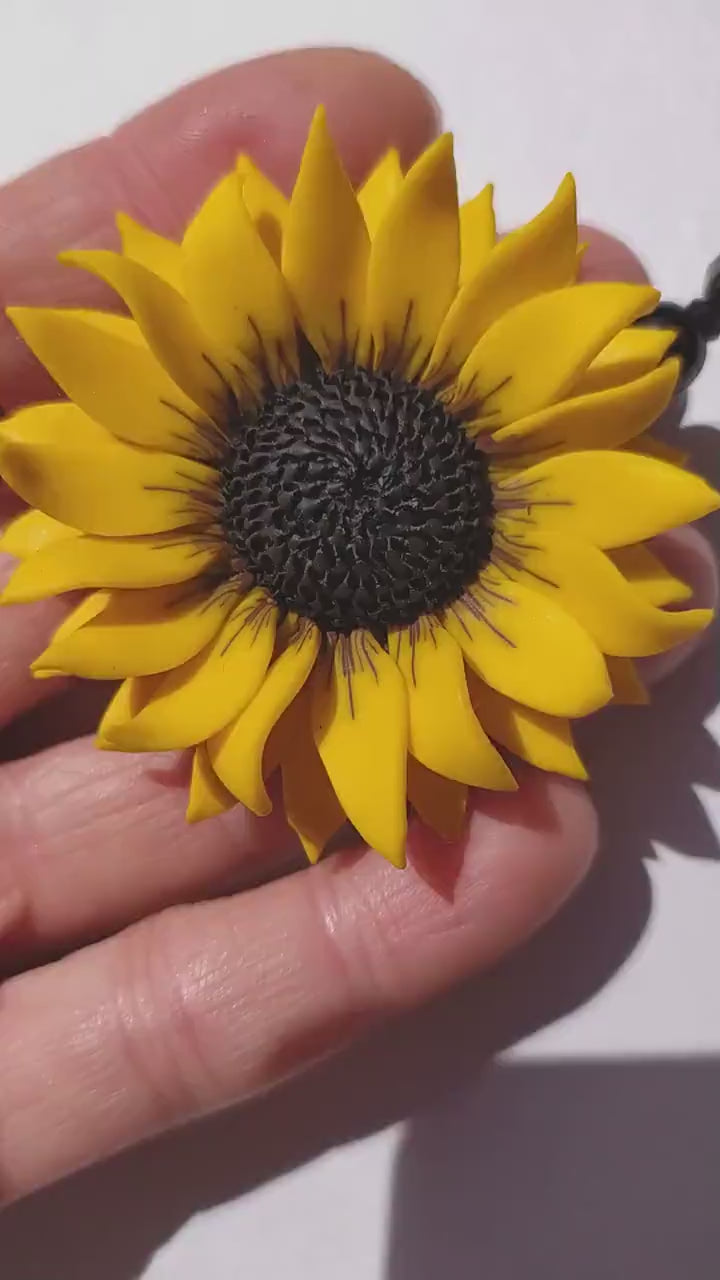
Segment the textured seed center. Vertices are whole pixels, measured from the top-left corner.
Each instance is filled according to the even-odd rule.
[[[429,391],[395,377],[354,367],[327,374],[319,366],[301,380],[271,393],[255,416],[240,420],[222,472],[223,525],[234,554],[285,609],[313,619],[323,631],[346,634],[361,627],[383,636],[391,626],[407,624],[456,600],[487,561],[492,546],[492,494],[485,455],[470,441],[462,426]]]

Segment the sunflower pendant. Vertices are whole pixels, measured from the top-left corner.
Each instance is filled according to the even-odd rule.
[[[663,457],[647,431],[672,398],[680,365],[667,354],[676,333],[632,326],[659,301],[653,288],[622,283],[576,284],[580,255],[572,178],[533,222],[498,240],[490,187],[459,208],[451,138],[444,135],[405,173],[391,150],[357,192],[348,180],[319,109],[312,124],[290,201],[245,157],[213,190],[177,245],[120,216],[122,252],[67,252],[63,260],[93,272],[116,291],[130,314],[11,307],[14,325],[68,398],[16,412],[0,429],[0,471],[30,508],[5,531],[1,547],[21,560],[3,596],[6,604],[89,590],[32,666],[38,678],[64,674],[122,681],[99,727],[100,747],[134,752],[193,748],[188,820],[197,822],[242,803],[259,815],[270,811],[269,780],[277,772],[287,817],[312,861],[346,822],[398,867],[404,863],[408,806],[445,837],[461,830],[468,787],[514,788],[509,755],[569,776],[585,777],[568,724],[611,701],[644,701],[633,659],[667,650],[708,624],[709,611],[679,608],[689,593],[646,544],[653,536],[718,508],[718,496],[705,481]]]

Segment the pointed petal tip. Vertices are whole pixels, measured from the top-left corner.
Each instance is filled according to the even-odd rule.
[[[720,510],[720,491],[716,490],[708,482],[708,500],[709,504],[707,514],[711,514],[719,510]]]
[[[619,309],[625,310],[624,305],[627,301],[627,312],[621,327],[616,330],[618,334],[632,326],[634,320],[651,312],[661,300],[661,292],[651,284],[626,281],[606,280],[590,280],[569,287],[575,291],[582,291],[587,297],[604,298],[617,299]]]
[[[650,285],[636,285],[635,287],[639,292],[638,296],[646,295],[644,304],[648,310],[640,312],[640,315],[649,314],[659,303],[661,299],[661,292],[656,288]]]
[[[605,296],[609,298],[616,297],[620,306],[627,302],[627,312],[622,328],[618,328],[617,333],[623,332],[625,328],[631,327],[634,320],[652,312],[661,299],[661,292],[650,284],[625,281],[603,280],[593,280],[579,283],[569,288],[584,291],[588,297],[595,295],[596,299]]]
[[[127,735],[124,731],[129,725],[117,725],[103,729],[102,739],[105,744],[105,749],[129,753],[143,753],[147,748],[137,740],[133,741],[132,734]]]
[[[94,274],[99,274],[98,263],[106,262],[110,259],[124,261],[122,254],[117,250],[97,249],[72,249],[60,251],[57,255],[57,261],[60,265],[80,268]]]
[[[11,578],[0,594],[0,606],[30,603],[42,597],[31,591],[24,591],[15,587],[13,578]]]
[[[443,171],[446,167],[454,172],[455,167],[454,156],[454,134],[447,132],[440,135],[430,143],[414,162],[405,176],[407,181],[412,175],[420,175],[426,178],[429,170],[431,174],[438,170]]]
[[[404,871],[407,867],[407,859],[405,841],[403,841],[402,847],[394,847],[389,846],[385,848],[376,850],[395,868],[400,871]]]
[[[323,848],[300,833],[296,831],[304,852],[311,865],[317,864],[321,857],[323,852]]]
[[[563,776],[579,782],[586,783],[590,782],[590,773],[579,757],[572,768],[569,764],[565,773],[557,776]]]
[[[376,853],[382,857],[394,867],[399,870],[405,870],[407,865],[407,821],[402,830],[395,833],[388,833],[387,838],[375,841],[372,847]]]
[[[687,611],[688,621],[688,629],[694,632],[700,633],[711,625],[717,615],[715,609],[711,608],[700,608]]]
[[[34,664],[31,664],[30,671],[34,679],[51,679],[59,677],[64,677],[67,673],[55,667],[38,667]]]
[[[264,171],[253,159],[246,151],[238,153],[236,157],[234,168],[236,174],[240,182],[241,190],[244,192],[246,182],[254,175],[265,177]]]
[[[588,696],[585,709],[579,713],[582,716],[591,714],[605,707],[612,699],[613,691],[611,681],[606,669],[603,677],[598,673],[594,691]]]
[[[39,679],[48,678],[59,675],[65,675],[69,674],[57,665],[57,659],[55,651],[55,645],[51,643],[48,647],[31,662],[29,666],[29,670],[34,677]]]
[[[513,792],[517,792],[519,788],[519,784],[513,773],[509,766],[507,766],[507,776],[504,782],[504,784],[495,788],[499,791],[510,793]]]
[[[559,185],[553,202],[569,206],[572,212],[573,221],[577,224],[577,190],[576,183],[573,173],[568,171],[563,177]]]
[[[211,805],[210,798],[205,794],[196,795],[192,789],[189,795],[184,817],[187,824],[192,825],[196,825],[211,818],[219,815],[218,810]]]
[[[308,131],[308,139],[315,133],[329,134],[329,129],[326,106],[322,103],[318,103],[315,108],[313,113]]]
[[[208,820],[210,817],[219,815],[211,815],[204,811],[205,810],[191,799],[187,806],[185,814],[185,822],[189,825],[196,825],[201,822]]]
[[[243,801],[238,803],[243,803],[255,816],[262,817],[267,817],[272,813],[273,807],[273,803],[267,794],[265,797],[258,796],[252,806],[248,803],[247,798]]]
[[[454,164],[454,133],[447,131],[438,136],[426,149],[420,157],[420,161],[433,159],[433,161],[438,163],[448,160]]]
[[[666,468],[668,472],[679,473],[694,483],[696,503],[693,513],[676,523],[693,523],[720,510],[720,493],[705,477],[694,471],[685,470],[678,463],[660,459],[651,459],[660,466]],[[651,455],[637,455],[642,457]]]
[[[127,253],[128,248],[127,241],[129,238],[137,235],[154,234],[146,227],[136,219],[123,210],[119,210],[115,212],[114,220],[116,228],[120,237],[123,253]]]
[[[27,317],[31,317],[37,308],[30,306],[12,305],[5,308],[5,314],[22,337],[22,326]]]

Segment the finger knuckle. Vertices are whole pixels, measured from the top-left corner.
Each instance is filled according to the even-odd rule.
[[[396,1004],[390,949],[370,903],[361,895],[348,892],[347,876],[335,873],[307,874],[304,881],[313,930],[319,941],[326,978],[330,975],[336,987],[336,998],[339,1006],[347,1010],[374,1011]]]
[[[177,907],[143,921],[119,937],[116,961],[118,970],[115,981],[117,1032],[126,1069],[156,1123],[169,1124],[207,1110],[218,1093],[218,1085],[200,1028],[199,1007],[203,1000],[202,957],[188,954],[182,938],[186,935],[185,918],[192,908]]]

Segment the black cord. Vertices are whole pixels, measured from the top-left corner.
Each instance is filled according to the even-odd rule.
[[[680,358],[682,366],[678,387],[678,392],[684,392],[698,376],[705,363],[709,343],[720,337],[720,256],[709,267],[705,276],[702,296],[684,306],[678,303],[661,301],[655,311],[635,322],[638,327],[677,329],[677,335],[667,354]]]

